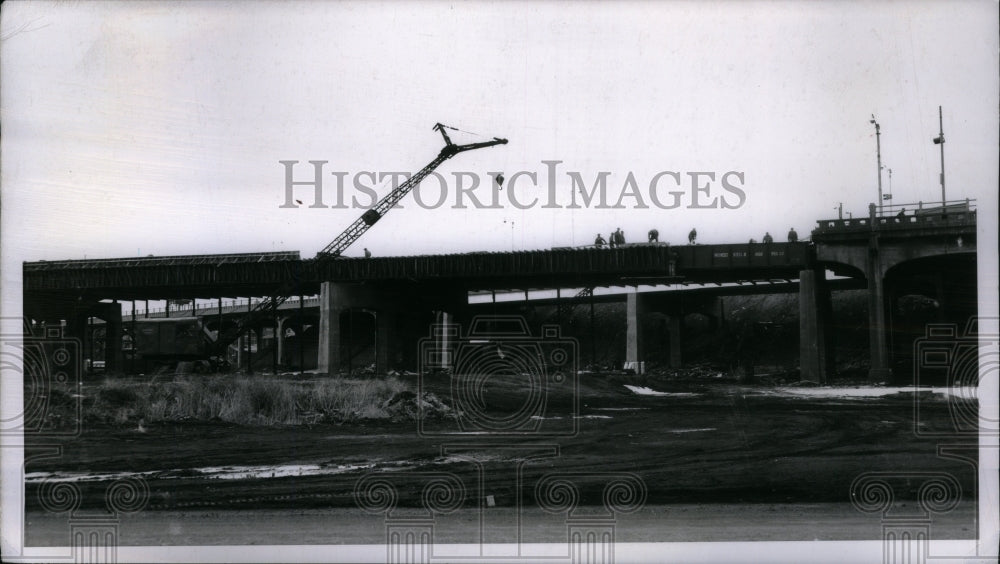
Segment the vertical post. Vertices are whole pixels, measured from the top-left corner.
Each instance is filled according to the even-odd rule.
[[[348,363],[348,377],[351,377],[353,372],[353,363],[354,331],[354,308],[349,308],[349,330],[347,351]]]
[[[299,319],[297,335],[300,376],[304,374],[304,325],[304,297],[300,292],[299,299]]]
[[[168,299],[166,300],[165,301],[165,317],[168,318],[170,317],[170,300]]]
[[[645,312],[643,296],[634,291],[627,294],[627,326],[626,349],[626,360],[622,369],[633,368],[636,374],[643,374],[644,370],[642,343],[642,323]]]
[[[878,188],[878,215],[882,216],[882,200],[883,196],[882,191],[882,170],[880,148],[880,124],[878,123],[873,115],[870,123],[875,124],[877,146]]]
[[[273,374],[278,375],[279,356],[279,352],[282,352],[281,337],[279,333],[281,332],[281,324],[277,312],[277,302],[273,300],[271,301],[272,318],[274,323],[272,349],[272,366]]]
[[[318,370],[332,376],[340,369],[342,358],[340,346],[341,340],[340,313],[344,310],[339,304],[347,302],[337,284],[330,282],[322,282],[320,291],[317,366]]]
[[[829,375],[829,359],[827,323],[828,302],[830,298],[825,282],[825,269],[808,269],[800,272],[799,316],[800,322],[800,380],[821,384],[825,384]]]
[[[148,318],[149,316],[149,301],[147,298],[145,301],[144,318]]]
[[[131,351],[130,372],[136,373],[135,364],[137,349],[136,319],[136,307],[135,300],[133,300],[131,310]]]
[[[669,364],[671,368],[679,368],[682,364],[682,349],[683,313],[679,305],[675,307],[677,311],[669,312],[668,317],[669,358]]]
[[[94,339],[93,317],[89,316],[87,318],[87,336],[89,352],[88,356],[89,372],[93,374]]]
[[[945,139],[943,133],[943,119],[942,108],[939,104],[939,136],[935,141],[940,147],[941,170],[940,179],[942,198],[942,211],[946,214],[946,204],[945,179],[944,152],[944,147]]]
[[[247,350],[247,374],[252,376],[253,372],[252,362],[253,360],[253,353],[252,349],[254,340],[254,328],[251,326],[246,334]],[[252,310],[252,298],[248,296],[247,311],[248,315]]]
[[[561,300],[561,289],[557,288],[557,307],[556,316],[557,322],[561,327],[563,324],[562,314],[564,308],[563,308]]]
[[[590,350],[591,364],[596,365],[596,349],[595,324],[595,315],[593,291],[591,291],[589,303],[590,309],[590,322],[589,326],[590,338]]]
[[[873,223],[868,252],[868,261],[865,274],[868,282],[868,306],[871,362],[869,374],[869,381],[873,383],[885,383],[891,379],[891,371],[889,367],[889,354],[886,336],[887,329],[885,312],[886,308],[884,292],[884,283],[877,226]]]

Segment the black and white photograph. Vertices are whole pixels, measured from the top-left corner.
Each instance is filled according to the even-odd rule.
[[[8,562],[330,562],[563,564],[769,562],[924,564],[997,562],[1000,535],[998,492],[1000,331],[997,230],[1000,159],[1000,28],[996,1],[372,1],[14,1],[0,7],[0,549]]]

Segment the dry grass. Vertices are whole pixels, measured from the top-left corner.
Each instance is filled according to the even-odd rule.
[[[121,378],[108,378],[91,393],[92,401],[85,409],[90,417],[110,423],[127,424],[142,420],[148,423],[178,421],[221,421],[246,425],[293,425],[329,421],[348,421],[358,419],[384,419],[390,417],[381,406],[395,394],[410,389],[409,385],[396,378],[362,380],[324,378],[304,381],[262,376],[255,377],[216,375],[212,376],[180,376],[168,381],[139,381]]]

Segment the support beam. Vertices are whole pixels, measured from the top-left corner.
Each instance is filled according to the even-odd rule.
[[[247,349],[247,364],[246,372],[249,376],[253,374],[253,352],[255,328],[253,327],[246,333]],[[247,313],[252,312],[252,298],[248,296]],[[259,339],[256,340],[259,344]]]
[[[298,349],[299,367],[300,376],[304,374],[304,303],[304,297],[300,292],[299,296],[298,321],[298,329],[296,333]]]
[[[123,327],[121,311],[121,306],[117,303],[106,304],[102,307],[101,316],[105,323],[105,373],[119,372],[123,370],[122,343],[122,333]]]
[[[889,352],[887,334],[888,329],[885,312],[886,308],[884,289],[884,281],[881,273],[877,270],[869,274],[868,303],[871,364],[869,372],[869,383],[885,383],[891,380],[892,375],[889,363]]]
[[[320,301],[319,305],[320,317],[318,352],[318,370],[331,375],[335,374],[339,369],[342,361],[340,353],[340,314],[344,309],[343,304],[338,303],[338,293],[334,282],[324,282],[321,286]]]
[[[625,363],[623,369],[631,369],[641,375],[644,371],[644,365],[642,345],[642,322],[646,312],[644,296],[634,291],[627,294],[627,320],[626,353]]]
[[[387,310],[383,310],[375,313],[376,337],[375,349],[376,371],[376,375],[384,373],[393,368],[394,358],[393,359],[394,347],[396,344],[396,325],[397,315],[395,311]]]
[[[275,373],[277,373],[278,366],[286,366],[291,363],[286,362],[285,339],[285,324],[288,319],[287,317],[276,318],[276,322],[275,344],[276,350]]]
[[[829,326],[830,295],[825,279],[825,270],[809,270],[800,272],[799,316],[800,324],[800,380],[824,385],[831,375],[832,353],[829,347]]]
[[[672,368],[678,368],[682,366],[682,342],[683,320],[683,314],[679,312],[669,314],[668,320],[669,356],[669,366]]]

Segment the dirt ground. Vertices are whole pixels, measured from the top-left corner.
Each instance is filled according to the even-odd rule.
[[[659,540],[875,540],[881,537],[880,514],[858,512],[850,502],[850,483],[863,472],[946,472],[959,483],[963,494],[954,510],[933,517],[934,538],[973,539],[976,533],[975,470],[973,464],[938,456],[936,439],[919,437],[914,430],[948,429],[951,417],[946,396],[929,392],[875,395],[801,394],[797,390],[739,386],[729,382],[675,382],[583,375],[548,388],[539,417],[525,419],[539,426],[520,436],[499,437],[489,429],[454,437],[457,423],[447,418],[427,422],[421,434],[415,421],[381,421],[270,428],[210,422],[87,428],[81,437],[63,442],[63,456],[26,462],[26,534],[29,545],[65,544],[67,515],[47,512],[39,500],[45,483],[73,483],[82,494],[80,512],[101,511],[107,486],[116,478],[141,478],[148,487],[148,501],[139,512],[119,515],[122,544],[323,544],[384,542],[386,522],[421,515],[430,476],[447,475],[459,480],[439,503],[447,508],[435,515],[435,542],[516,542],[520,533],[523,542],[558,542],[566,536],[567,520],[592,516],[615,524],[617,541],[628,542]],[[449,376],[435,376],[423,386],[452,405],[482,407],[479,419],[503,427],[503,416],[535,401],[517,378],[489,380],[471,399],[459,401]],[[360,510],[355,492],[364,477],[383,477],[393,484],[396,502],[390,514]],[[637,476],[643,492],[627,512],[606,513],[607,482],[615,476]],[[538,485],[551,473],[570,474],[577,508],[538,508],[547,498]],[[919,485],[906,482],[894,491],[896,507],[914,506]],[[914,404],[921,401],[920,421],[914,421]]]

